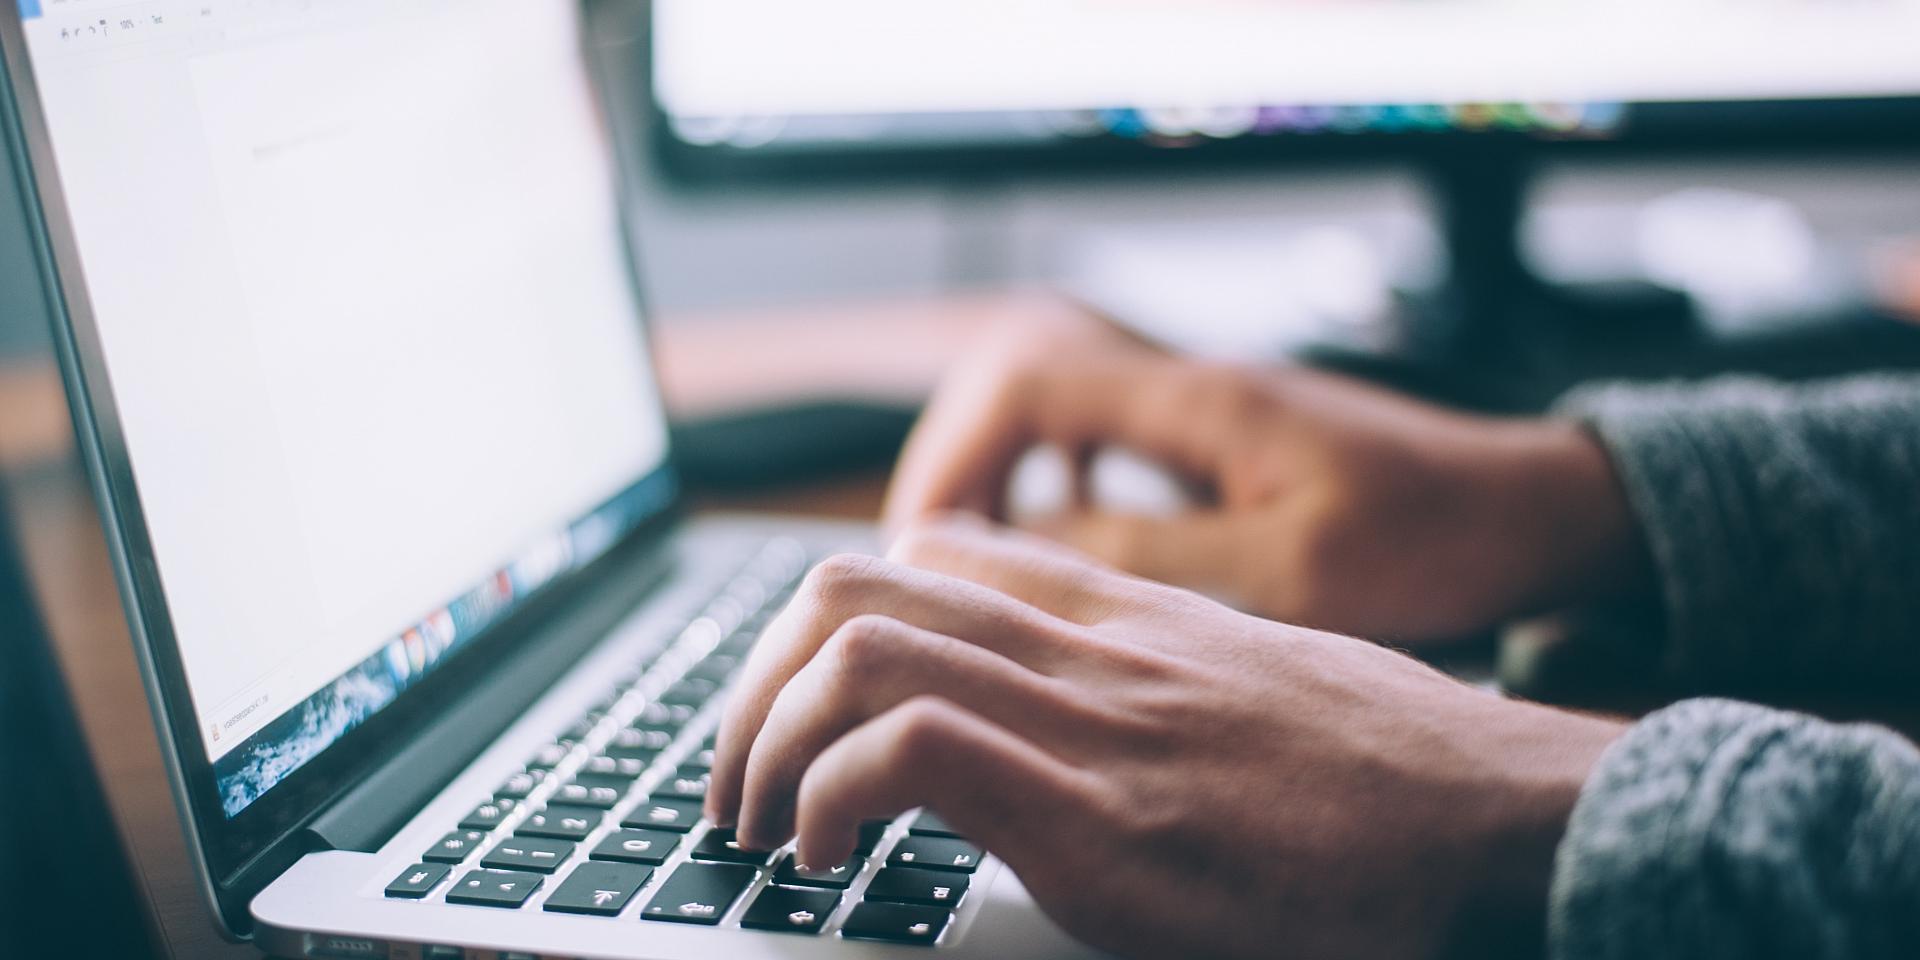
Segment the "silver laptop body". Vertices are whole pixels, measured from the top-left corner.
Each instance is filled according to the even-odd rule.
[[[753,520],[681,521],[679,490],[633,282],[619,174],[576,4],[564,0],[22,0],[0,22],[0,129],[34,229],[64,371],[195,865],[222,930],[279,956],[372,958],[1069,957],[1088,955],[1041,915],[1013,875],[922,811],[868,829],[857,862],[811,876],[729,845],[696,817],[712,727],[732,669],[814,559],[872,543],[863,526]]]

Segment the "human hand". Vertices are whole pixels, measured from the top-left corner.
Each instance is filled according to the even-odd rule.
[[[802,863],[839,863],[852,853],[858,823],[924,805],[1003,859],[1062,928],[1097,947],[1128,956],[1416,957],[1531,938],[1537,951],[1553,852],[1588,769],[1622,725],[1506,699],[1466,686],[1405,656],[1365,642],[1255,619],[1188,592],[1117,573],[1050,543],[973,524],[910,529],[887,560],[839,556],[820,565],[756,647],[726,707],[706,811],[716,823],[737,825],[743,845],[773,848],[797,833]]]
[[[1258,370],[1171,356],[1090,322],[1042,332],[1010,331],[962,362],[937,394],[906,446],[889,493],[885,518],[893,529],[930,514],[957,508],[1020,523],[1136,574],[1198,590],[1270,618],[1398,642],[1456,638],[1513,619],[1636,585],[1644,563],[1638,533],[1605,453],[1578,425],[1554,421],[1485,418],[1446,411],[1349,378],[1304,369]],[[1171,516],[1115,512],[1088,502],[1082,479],[1070,511],[1036,520],[1009,517],[1003,502],[1010,472],[1029,448],[1056,446],[1081,466],[1100,448],[1124,448],[1167,466],[1199,492],[1200,506]]]

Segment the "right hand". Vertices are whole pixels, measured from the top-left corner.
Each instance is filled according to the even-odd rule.
[[[1172,517],[1117,513],[1079,499],[1068,511],[1026,525],[1135,574],[1203,591],[1268,618],[1399,642],[1450,639],[1632,583],[1643,563],[1638,535],[1604,450],[1577,425],[1557,421],[1491,419],[1443,410],[1352,379],[1306,369],[1260,370],[1171,356],[1088,319],[1046,330],[1008,329],[958,364],[911,436],[889,493],[886,514],[890,529],[954,508],[1009,521],[1004,502],[1009,474],[1029,448],[1051,444],[1082,466],[1101,448],[1122,448],[1157,461],[1194,485],[1204,503]]]

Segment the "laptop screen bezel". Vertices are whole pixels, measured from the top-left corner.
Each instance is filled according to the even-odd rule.
[[[72,412],[77,441],[89,474],[174,791],[174,795],[205,890],[230,934],[245,930],[244,902],[234,903],[234,886],[270,851],[286,856],[301,827],[396,751],[414,721],[443,709],[552,603],[635,542],[658,540],[681,512],[680,483],[670,440],[659,467],[633,484],[662,483],[670,490],[663,507],[637,524],[607,556],[537,591],[528,603],[449,658],[447,662],[230,819],[220,805],[212,761],[191,705],[184,669],[147,530],[127,448],[26,42],[23,19],[11,8],[0,19],[0,125],[32,237],[40,280],[49,295],[50,324]],[[577,40],[607,141],[621,154],[593,48],[584,35]],[[619,156],[613,165],[629,249],[633,247],[628,169]],[[628,258],[636,321],[645,337],[652,339],[636,263]]]

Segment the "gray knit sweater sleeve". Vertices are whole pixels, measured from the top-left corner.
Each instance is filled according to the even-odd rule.
[[[1729,701],[1693,699],[1650,715],[1609,748],[1585,786],[1557,855],[1549,911],[1549,955],[1556,960],[1661,960],[1665,958],[1780,958],[1784,960],[1909,960],[1920,955],[1920,751],[1884,728],[1830,725],[1804,716]]]
[[[1887,686],[1920,690],[1920,377],[1870,376],[1799,388],[1738,379],[1698,386],[1606,387],[1580,392],[1561,406],[1585,420],[1608,448],[1651,552],[1667,615],[1663,662],[1674,678],[1697,687]],[[1558,960],[1691,957],[1920,958],[1920,752],[1888,730],[1830,725],[1807,717],[1727,701],[1694,699],[1648,716],[1608,750],[1586,784],[1556,858],[1549,919],[1550,952]]]
[[[1579,391],[1562,402],[1561,410],[1584,419],[1608,449],[1649,546],[1663,595],[1667,628],[1663,664],[1673,678],[1700,688],[1729,689],[1838,683],[1852,688],[1869,681],[1908,690],[1920,683],[1920,376],[1872,375],[1797,387],[1750,379],[1726,379],[1699,385],[1607,386]]]

